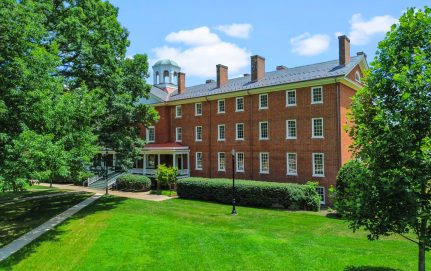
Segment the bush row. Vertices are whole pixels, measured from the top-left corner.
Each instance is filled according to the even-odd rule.
[[[302,184],[266,182],[247,180],[235,180],[236,202],[239,205],[261,207],[280,207],[292,210],[305,210],[318,211],[320,208],[320,199],[316,189],[316,185],[312,183]],[[232,203],[232,180],[228,179],[213,179],[194,177],[179,179],[177,182],[177,193],[179,197],[191,199],[198,199],[223,203]]]
[[[143,191],[149,191],[151,188],[151,180],[147,177],[142,175],[126,174],[117,178],[116,185],[118,190],[122,190]]]

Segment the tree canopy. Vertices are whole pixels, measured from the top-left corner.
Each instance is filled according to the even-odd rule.
[[[355,230],[362,227],[369,231],[369,239],[375,239],[390,234],[399,234],[419,245],[419,270],[425,270],[425,250],[429,249],[431,244],[431,9],[426,6],[423,10],[410,8],[400,18],[398,23],[392,26],[383,41],[379,42],[377,54],[368,71],[365,81],[365,87],[354,96],[352,107],[353,124],[350,133],[354,140],[353,149],[357,162],[347,164],[344,170],[340,171],[340,177],[349,179],[342,186],[339,197],[344,213],[351,222],[351,227]]]
[[[125,167],[130,166],[143,142],[139,137],[138,124],[146,126],[157,118],[154,108],[139,103],[139,99],[147,97],[150,89],[145,80],[148,76],[147,55],[137,55],[127,58],[126,50],[129,45],[128,32],[117,20],[118,10],[108,2],[97,0],[6,0],[0,2],[0,73],[0,158],[0,175],[4,176],[3,187],[17,189],[16,184],[30,178],[41,178],[46,180],[63,179],[78,181],[86,175],[86,169],[94,155],[103,147],[113,149],[118,153],[119,165]]]

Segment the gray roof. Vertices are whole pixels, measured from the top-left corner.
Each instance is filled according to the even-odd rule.
[[[220,88],[216,88],[218,83],[214,82],[188,87],[182,95],[175,91],[169,95],[165,91],[153,86],[150,93],[163,101],[173,101],[207,96],[212,95],[221,94],[250,89],[272,86],[298,82],[321,79],[341,76],[345,76],[357,65],[365,58],[361,55],[351,57],[349,64],[340,67],[338,59],[330,61],[303,66],[295,67],[276,71],[266,72],[264,78],[263,78],[256,82],[251,82],[251,76],[245,76],[243,77],[230,79],[225,85]]]
[[[178,67],[180,66],[174,61],[169,59],[163,59],[158,61],[153,65],[153,67],[163,65],[170,65]]]

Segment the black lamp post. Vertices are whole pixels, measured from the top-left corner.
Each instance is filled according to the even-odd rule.
[[[233,148],[231,153],[232,155],[232,181],[233,179],[232,188],[232,203],[233,207],[231,215],[237,215],[237,213],[235,207],[236,203],[235,196],[235,151]]]
[[[108,150],[109,149],[105,148],[105,194],[108,195]]]

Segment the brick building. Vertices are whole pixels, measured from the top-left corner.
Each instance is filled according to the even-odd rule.
[[[361,77],[367,66],[365,54],[361,52],[354,56],[350,56],[350,40],[345,36],[339,36],[339,58],[336,60],[292,68],[277,66],[275,71],[265,72],[265,59],[257,55],[251,57],[251,73],[239,78],[228,79],[228,66],[216,65],[216,80],[207,80],[205,84],[185,87],[185,74],[180,72],[180,68],[174,61],[168,60],[159,61],[153,66],[154,76],[154,85],[151,90],[150,98],[141,102],[154,105],[160,116],[160,120],[153,126],[142,130],[142,136],[146,138],[147,144],[143,151],[143,159],[136,163],[134,172],[152,176],[158,163],[163,163],[179,167],[181,176],[200,176],[214,178],[232,176],[232,150],[235,150],[235,178],[298,183],[304,183],[310,180],[318,181],[321,186],[319,190],[324,202],[329,187],[334,184],[339,167],[351,158],[347,147],[352,143],[343,128],[347,122],[346,115],[349,109],[351,98],[355,91],[361,88]]]

